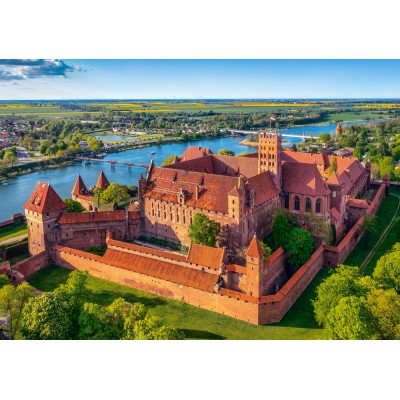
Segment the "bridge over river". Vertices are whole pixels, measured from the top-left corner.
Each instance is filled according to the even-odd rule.
[[[309,139],[313,136],[310,135],[302,134],[293,134],[283,133],[277,132],[283,137],[298,138],[305,139]],[[228,131],[232,134],[238,133],[241,134],[253,134],[258,132],[254,131],[238,130],[237,130],[226,130]]]
[[[75,161],[80,161],[86,163],[94,162],[107,163],[111,165],[113,168],[116,164],[128,166],[128,168],[135,167],[145,168],[146,170],[146,176],[150,165],[137,163],[129,162],[119,161],[107,159],[103,159],[93,158],[84,157],[82,158],[76,158]]]

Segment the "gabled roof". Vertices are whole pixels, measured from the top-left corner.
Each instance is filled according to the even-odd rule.
[[[76,213],[69,213],[61,215],[58,220],[58,224],[74,224],[96,222],[126,221],[126,210],[115,210],[113,211],[88,212]],[[140,213],[137,211],[128,211],[128,219],[131,220],[140,219]]]
[[[291,162],[285,162],[282,166],[282,173],[283,191],[291,193],[295,193],[313,196],[326,195],[330,193],[329,189],[326,186],[316,165]]]
[[[221,248],[215,248],[198,244],[192,242],[190,246],[189,252],[187,256],[187,262],[198,265],[212,268],[219,269],[224,260],[225,256],[225,250]]]
[[[186,161],[209,155],[214,153],[208,148],[196,146],[189,146],[182,155],[177,159],[180,161]]]
[[[68,208],[68,207],[54,190],[49,183],[39,182],[34,190],[27,203],[25,204],[24,209],[39,213],[50,212],[64,209]]]
[[[352,198],[347,201],[347,206],[355,208],[368,209],[370,205],[368,203],[365,199],[358,199]]]
[[[107,188],[110,184],[108,180],[103,172],[104,171],[101,171],[97,182],[95,186],[103,190]]]
[[[250,257],[262,259],[265,253],[265,252],[261,246],[256,236],[254,236],[251,241],[249,246],[245,254],[246,254],[246,257]]]
[[[265,171],[261,173],[248,179],[247,184],[249,191],[254,190],[255,194],[254,205],[257,206],[272,198],[276,198],[279,194],[278,190],[273,182],[272,177],[269,171]]]
[[[78,196],[81,195],[86,195],[88,194],[88,190],[81,177],[79,173],[78,176],[76,180],[72,191],[72,195]]]

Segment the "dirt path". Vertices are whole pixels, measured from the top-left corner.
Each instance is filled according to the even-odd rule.
[[[6,240],[0,241],[0,245],[3,245],[19,241],[28,237],[28,234],[26,233]]]

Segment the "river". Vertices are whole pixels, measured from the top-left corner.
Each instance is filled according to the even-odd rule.
[[[103,170],[110,182],[118,182],[122,184],[132,183],[136,185],[141,173],[146,171],[142,168],[129,168],[120,164],[112,168],[109,164],[92,162],[91,165],[86,166],[80,163],[69,166],[40,171],[8,179],[9,186],[0,185],[0,221],[8,219],[13,213],[24,212],[22,207],[27,201],[36,185],[40,181],[49,182],[62,198],[70,198],[72,188],[79,172],[87,186],[95,185],[100,171]],[[104,159],[145,164],[149,164],[151,157],[151,152],[156,152],[153,156],[156,165],[160,165],[165,158],[170,155],[181,155],[189,145],[208,147],[215,153],[222,149],[226,148],[233,151],[237,154],[247,151],[256,151],[256,149],[239,144],[245,137],[227,137],[215,139],[201,140],[192,142],[155,145],[139,149],[128,150],[123,152],[108,154]],[[334,133],[337,123],[327,125],[319,125],[282,129],[281,133],[302,134],[308,134],[312,133],[317,136],[323,133]],[[286,138],[285,147],[300,142],[300,138]],[[366,121],[358,121],[351,124],[359,124],[366,123]]]

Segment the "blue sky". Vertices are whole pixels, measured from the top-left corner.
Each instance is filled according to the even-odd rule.
[[[0,100],[37,99],[125,99],[222,98],[400,98],[400,60],[80,60],[0,60]]]

